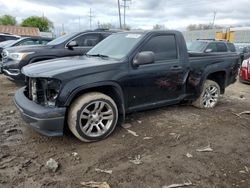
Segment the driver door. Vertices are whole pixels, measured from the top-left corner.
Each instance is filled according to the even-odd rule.
[[[175,35],[171,34],[167,35],[158,35],[151,36],[147,42],[140,48],[138,52],[146,51],[150,51],[154,52],[155,56],[155,61],[153,64],[141,65],[138,67],[132,67],[129,72],[129,78],[126,83],[128,91],[127,90],[128,95],[127,98],[129,108],[134,108],[161,103],[165,103],[172,102],[180,97],[184,92],[185,85],[183,81],[187,71],[184,65],[185,65],[178,57],[178,49],[175,37]]]

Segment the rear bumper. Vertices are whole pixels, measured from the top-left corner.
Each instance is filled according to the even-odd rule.
[[[61,108],[57,108],[45,107],[37,104],[27,98],[24,94],[24,88],[20,88],[16,93],[14,99],[14,101],[21,114],[21,115],[25,122],[27,122],[29,126],[36,130],[38,132],[44,135],[49,136],[62,136],[63,134],[64,123],[65,117],[66,107]]]
[[[250,78],[249,80],[241,79],[240,77],[239,81],[243,83],[250,84]]]
[[[250,70],[249,72],[250,68],[241,67],[240,70],[239,78],[240,82],[246,83],[250,83]]]

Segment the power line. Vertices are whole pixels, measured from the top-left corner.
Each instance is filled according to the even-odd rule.
[[[205,6],[208,5],[218,6],[218,4],[222,4],[224,3],[223,1],[219,2],[216,0],[212,1],[214,0],[209,1],[209,4],[208,2],[207,0],[193,0],[185,1],[182,0],[178,1],[168,1],[163,5],[162,3],[161,6],[162,8],[166,7],[167,4],[168,8],[172,8],[181,7],[185,8],[187,7],[191,8],[190,7],[194,8],[192,7],[199,7],[203,5]]]

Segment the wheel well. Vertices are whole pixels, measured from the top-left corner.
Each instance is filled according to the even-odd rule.
[[[119,91],[116,87],[112,86],[97,86],[99,87],[95,87],[88,89],[81,90],[80,92],[79,92],[71,99],[70,104],[77,98],[82,95],[86,93],[93,92],[99,92],[104,94],[107,95],[113,99],[117,106],[120,115],[121,114],[125,114],[124,106],[124,102],[122,94]]]
[[[218,71],[220,72],[215,72],[208,75],[207,78],[208,79],[214,81],[220,86],[221,93],[222,95],[225,91],[225,86],[226,76],[226,72],[224,71]]]

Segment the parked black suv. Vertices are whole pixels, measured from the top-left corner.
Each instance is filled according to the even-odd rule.
[[[211,39],[197,39],[196,41],[192,41],[188,46],[188,51],[190,52],[207,53],[219,53],[232,52],[236,52],[236,48],[235,48],[234,44],[226,41],[223,41]]]
[[[35,45],[45,45],[52,40],[52,38],[38,37],[23,37],[17,40],[11,40],[5,41],[0,43],[0,62],[2,59],[2,52],[4,48],[8,48],[16,46],[20,46]]]
[[[25,65],[44,60],[69,56],[76,56],[83,55],[87,52],[94,46],[102,40],[114,32],[115,31],[103,30],[97,30],[93,31],[87,31],[75,33],[64,35],[44,45],[15,47],[7,48],[2,52],[2,71],[5,75],[14,80],[24,80],[24,76],[21,72],[21,70]]]
[[[124,118],[126,113],[179,103],[180,101],[187,100],[193,102],[194,106],[201,108],[212,108],[218,103],[220,95],[224,93],[227,86],[235,82],[237,77],[239,56],[235,53],[208,54],[202,53],[197,54],[187,53],[186,44],[181,32],[168,31],[128,32],[113,34],[98,44],[85,55],[72,58],[54,59],[25,66],[22,71],[27,77],[27,85],[15,93],[15,102],[25,120],[35,129],[43,134],[51,136],[58,136],[63,134],[64,126],[68,126],[74,135],[81,140],[89,142],[103,139],[112,133],[115,128]]]
[[[234,44],[236,48],[237,53],[240,55],[241,59],[241,64],[243,61],[244,60],[245,60],[249,58],[250,58],[250,44],[248,43],[234,43]]]

